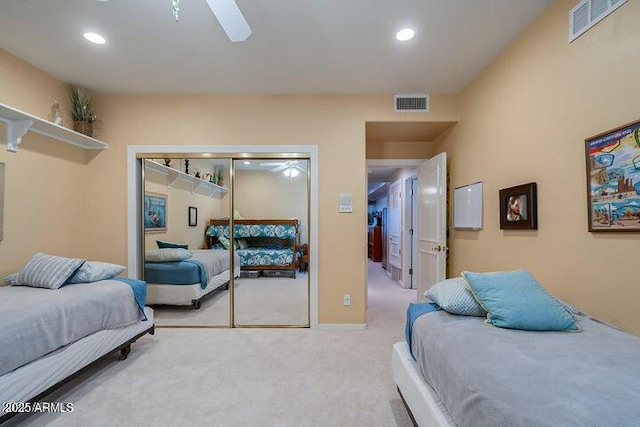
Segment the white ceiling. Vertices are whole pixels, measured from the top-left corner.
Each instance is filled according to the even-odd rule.
[[[63,81],[84,86],[97,93],[168,94],[387,94],[405,92],[458,93],[475,77],[549,4],[551,0],[236,0],[253,31],[248,40],[241,43],[230,43],[205,0],[181,0],[180,21],[174,21],[170,0],[112,0],[105,2],[90,0],[0,0],[0,47]],[[416,29],[416,38],[403,44],[395,40],[394,33],[407,25]],[[100,33],[108,40],[104,46],[92,45],[81,37],[86,30]]]

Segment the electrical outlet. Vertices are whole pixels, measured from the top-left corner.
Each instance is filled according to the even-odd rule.
[[[350,306],[351,304],[351,298],[350,294],[345,294],[343,298],[343,305],[346,306]]]

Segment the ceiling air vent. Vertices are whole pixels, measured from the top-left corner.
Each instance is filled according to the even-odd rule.
[[[581,0],[569,13],[569,41],[570,43],[622,5],[628,0]]]
[[[429,112],[429,94],[395,94],[394,97],[394,112]]]

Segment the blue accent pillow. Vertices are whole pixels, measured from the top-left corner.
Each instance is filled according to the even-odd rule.
[[[166,248],[164,249],[153,249],[145,251],[145,262],[173,262],[182,261],[191,257],[193,252],[182,248]]]
[[[36,253],[23,268],[15,281],[15,285],[35,287],[51,289],[58,289],[85,263],[86,259],[75,259],[62,257],[40,253]]]
[[[469,287],[467,280],[463,277],[457,277],[443,280],[435,284],[425,292],[424,296],[438,305],[444,310],[452,314],[472,316],[485,317],[487,313],[478,302],[473,295]]]
[[[477,273],[465,271],[462,274],[467,280],[476,299],[488,313],[485,323],[499,327],[535,331],[575,331],[579,330],[574,318],[555,298],[542,287],[527,270],[516,270],[487,273]]]
[[[77,272],[68,279],[66,284],[91,283],[107,279],[111,279],[124,271],[126,267],[120,265],[97,261],[86,261],[77,271]]]
[[[183,244],[167,242],[157,240],[157,245],[159,249],[171,248],[175,248],[188,249],[188,245],[187,244]]]

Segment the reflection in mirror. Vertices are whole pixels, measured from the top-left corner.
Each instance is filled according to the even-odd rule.
[[[234,324],[240,326],[309,326],[309,294],[308,261],[302,264],[308,241],[308,159],[290,160],[255,160],[234,160],[234,174],[233,187],[235,247],[240,259],[241,271],[240,278],[235,280],[234,293]]]
[[[144,199],[143,203],[145,263],[144,278],[147,282],[147,303],[155,309],[154,319],[157,326],[230,326],[230,251],[221,246],[210,249],[207,244],[206,235],[207,219],[228,216],[229,200],[227,187],[230,159],[198,159],[164,158],[165,159],[144,159]],[[241,272],[237,267],[237,276]]]

